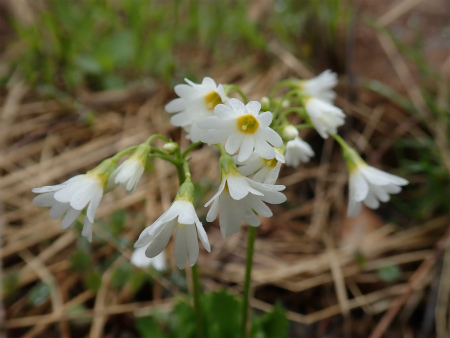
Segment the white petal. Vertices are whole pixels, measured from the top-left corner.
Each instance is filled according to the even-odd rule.
[[[239,152],[238,161],[242,162],[246,160],[250,157],[253,152],[254,146],[254,139],[253,135],[246,135],[243,140]]]
[[[233,108],[235,112],[240,113],[238,114],[243,115],[247,113],[245,105],[239,100],[234,98],[231,98],[229,104],[230,102],[231,107]]]
[[[374,195],[370,191],[369,193],[365,199],[363,201],[365,205],[369,207],[369,208],[376,209],[379,207],[379,202]]]
[[[195,95],[196,91],[196,89],[191,86],[184,84],[179,84],[174,87],[175,94],[176,93],[178,96],[183,97],[189,97]]]
[[[147,257],[152,258],[156,256],[162,252],[167,245],[170,238],[173,232],[173,231],[177,224],[177,220],[172,220],[164,226],[158,234],[158,235],[153,238],[149,246],[146,248],[145,253]]]
[[[241,145],[242,142],[244,138],[244,135],[241,133],[235,133],[230,135],[225,145],[225,148],[228,154],[234,154]]]
[[[364,200],[367,196],[369,192],[369,186],[366,180],[359,170],[355,170],[354,172],[350,174],[349,181],[349,193],[350,199],[354,200],[359,202]]]
[[[392,183],[396,184],[397,185],[404,185],[408,184],[408,181],[402,178],[388,173],[380,170],[376,168],[369,166],[370,167],[365,167],[362,171],[361,169],[362,174],[366,177],[369,182],[375,185],[388,185]]]
[[[208,77],[204,77],[202,83],[202,85],[207,87],[210,88],[214,88],[215,90],[216,86],[217,88],[216,83],[212,78]]]
[[[186,102],[184,99],[180,98],[176,98],[170,102],[165,106],[165,110],[169,113],[174,113],[183,111],[186,107]]]
[[[198,234],[199,237],[201,242],[205,249],[209,252],[211,252],[211,249],[209,241],[206,233],[201,222],[199,221],[195,223]]]
[[[247,103],[246,107],[249,113],[256,117],[257,117],[260,111],[261,107],[261,106],[260,102],[256,101],[251,101]]]
[[[94,190],[93,193],[91,201],[87,209],[86,216],[91,222],[94,222],[95,214],[97,210],[101,200],[103,196],[103,191],[99,190]]]
[[[77,218],[81,212],[81,210],[78,210],[70,208],[66,213],[62,221],[61,227],[63,228],[61,229],[65,229],[72,225]]]
[[[347,215],[350,217],[355,217],[360,213],[362,204],[361,203],[349,198],[348,208],[347,211]]]
[[[225,193],[221,196],[220,205],[220,218],[219,222],[222,235],[224,237],[232,235],[238,232],[241,226],[242,220],[242,211],[238,206],[235,200],[233,200],[229,194]]]
[[[192,267],[197,261],[199,253],[199,246],[198,244],[196,228],[192,225],[187,225],[183,227],[186,227],[185,231],[187,247],[189,264]]]
[[[181,224],[193,224],[198,218],[196,214],[195,210],[191,202],[181,202],[179,203],[183,203],[183,207],[180,210],[178,218],[178,222]]]
[[[221,194],[225,187],[225,185],[227,181],[226,179],[223,179],[216,194],[203,206],[207,207],[213,200],[217,199],[220,194]]]
[[[212,204],[210,209],[207,214],[206,220],[209,222],[213,222],[217,217],[218,211],[219,197],[217,198],[215,198],[213,204]],[[212,201],[211,199],[208,203]]]
[[[273,119],[273,116],[271,112],[266,111],[259,115],[257,119],[259,123],[259,127],[263,129],[264,128],[269,127]]]
[[[283,143],[281,136],[271,128],[263,128],[265,129],[261,129],[261,133],[262,133],[265,140],[270,143],[274,146],[276,147],[280,147],[284,144]]]
[[[33,200],[33,203],[38,206],[43,207],[50,207],[58,203],[54,198],[54,192],[50,192],[35,196]]]
[[[85,218],[82,231],[82,236],[86,237],[90,243],[91,241],[92,243],[92,227],[93,223],[88,220],[88,218]]]
[[[222,120],[226,120],[233,119],[239,116],[240,115],[229,106],[224,104],[219,104],[215,106],[214,111],[215,116],[216,116]]]
[[[50,212],[50,217],[55,220],[61,218],[64,214],[69,208],[69,203],[56,203],[51,207]]]
[[[239,200],[245,197],[249,192],[251,188],[242,177],[229,177],[227,181],[228,185],[229,192],[232,198],[236,200]]]
[[[255,135],[255,152],[265,159],[271,159],[275,158],[276,153],[272,146],[269,145],[264,138],[263,134],[257,133]]]
[[[175,260],[176,264],[179,269],[183,269],[185,268],[188,257],[187,246],[185,230],[185,226],[182,227],[178,226],[177,229],[175,237],[174,252]]]

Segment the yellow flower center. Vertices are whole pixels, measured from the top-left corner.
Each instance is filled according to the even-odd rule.
[[[278,162],[276,159],[270,159],[270,160],[262,158],[264,165],[266,165],[268,167],[273,168],[271,169],[275,168]]]
[[[184,225],[179,223],[178,225],[179,227],[183,227]]]
[[[237,119],[237,123],[238,129],[244,133],[248,134],[252,134],[256,132],[259,126],[259,122],[257,120],[253,115],[249,114],[241,116]]]
[[[218,104],[222,104],[223,102],[220,96],[217,92],[213,91],[212,91],[205,95],[204,100],[206,105],[209,110],[214,110],[214,109]]]

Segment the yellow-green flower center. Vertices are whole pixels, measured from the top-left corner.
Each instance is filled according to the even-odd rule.
[[[247,134],[252,134],[256,132],[259,126],[259,122],[257,120],[253,115],[249,114],[241,116],[237,120],[237,126],[240,131]]]
[[[212,91],[205,95],[204,100],[206,105],[209,110],[214,110],[214,109],[218,104],[222,104],[223,102],[220,96],[217,92],[213,91]]]
[[[183,227],[185,225],[180,223],[178,225],[179,227]]]
[[[274,168],[275,168],[278,162],[276,159],[266,159],[262,158],[264,165],[273,169]]]

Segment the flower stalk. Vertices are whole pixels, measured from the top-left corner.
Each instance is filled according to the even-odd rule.
[[[243,295],[242,312],[241,333],[241,337],[245,338],[249,337],[248,321],[249,317],[249,303],[251,280],[251,276],[253,263],[254,245],[256,237],[257,228],[249,225],[248,230],[248,234],[246,256],[246,264],[244,286]]]

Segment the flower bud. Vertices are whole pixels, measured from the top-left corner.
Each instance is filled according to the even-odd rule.
[[[261,110],[264,111],[269,111],[270,109],[270,99],[268,97],[264,96],[265,97],[262,97],[260,101],[261,105]]]
[[[166,142],[168,143],[164,144],[163,149],[164,150],[168,153],[171,154],[175,153],[175,152],[178,148],[178,144],[175,142]]]
[[[296,127],[292,125],[288,125],[284,127],[282,131],[282,137],[287,141],[289,141],[295,139],[299,134],[299,133]]]

